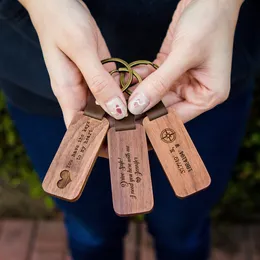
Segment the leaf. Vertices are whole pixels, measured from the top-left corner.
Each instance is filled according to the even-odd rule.
[[[53,199],[52,201],[51,197],[47,196],[45,196],[44,201],[44,203],[47,209],[51,210],[54,209],[55,205]]]

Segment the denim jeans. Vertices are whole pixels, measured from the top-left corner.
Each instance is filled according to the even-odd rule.
[[[176,197],[166,177],[154,152],[149,152],[155,203],[154,210],[145,217],[150,232],[154,238],[158,260],[205,260],[209,258],[210,248],[210,211],[223,193],[231,176],[232,169],[235,163],[241,141],[243,137],[251,103],[254,82],[252,76],[238,82],[233,83],[232,88],[238,88],[242,87],[243,91],[217,107],[186,124],[188,130],[212,178],[212,182],[209,188],[185,199],[180,199]],[[127,231],[128,219],[117,216],[113,211],[110,181],[109,164],[107,159],[99,158],[94,167],[81,198],[76,202],[72,203],[54,199],[58,207],[64,212],[66,229],[67,229],[71,253],[74,260],[102,260],[106,259],[117,260],[122,259],[123,246],[122,239]],[[41,180],[43,179],[54,156],[65,132],[65,126],[62,118],[31,114],[9,104],[8,108],[29,156]]]

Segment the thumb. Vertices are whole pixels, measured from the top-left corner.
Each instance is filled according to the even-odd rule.
[[[128,108],[131,113],[136,115],[141,114],[156,105],[169,90],[173,85],[175,81],[187,71],[190,65],[190,61],[188,53],[185,49],[180,46],[173,46],[173,51],[170,52],[168,56],[160,67],[146,78],[143,82],[140,83],[131,96],[129,100]]]

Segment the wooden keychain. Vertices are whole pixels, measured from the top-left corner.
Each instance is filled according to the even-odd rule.
[[[91,172],[99,151],[109,128],[109,121],[104,117],[105,111],[100,106],[96,104],[95,99],[91,93],[84,113],[79,111],[72,121],[66,132],[57,152],[52,162],[44,179],[42,186],[45,192],[53,196],[70,201],[76,201],[80,196]],[[132,70],[126,62],[117,58],[111,58],[111,59],[103,60],[102,64],[109,62],[117,62],[123,64],[129,72],[129,78],[126,86],[131,84],[133,75]]]
[[[173,108],[166,108],[161,101],[154,107],[147,112],[146,113],[147,117],[144,118],[143,123],[146,133],[155,151],[160,162],[171,185],[175,193],[179,197],[186,197],[206,188],[210,185],[211,179],[205,166],[185,127]],[[155,64],[145,60],[139,60],[141,61],[136,61],[129,64],[131,68],[138,65],[150,65],[156,69],[159,67]]]
[[[115,121],[115,126],[109,129],[108,134],[108,146],[110,170],[113,205],[116,215],[125,216],[148,213],[153,209],[154,203],[151,177],[146,136],[145,131],[142,125],[135,122],[135,119],[133,115],[129,114],[127,118],[119,121]],[[122,90],[123,90],[130,94],[130,92],[125,84],[121,80]],[[115,72],[128,72],[128,69],[121,69],[112,71],[111,74]],[[135,72],[133,72],[134,76],[141,82],[140,76]]]
[[[43,189],[48,193],[54,196],[70,201],[74,201],[79,198],[87,181],[109,127],[109,122],[104,116],[105,112],[101,107],[96,104],[92,95],[90,95],[88,104],[84,112],[79,112],[72,121],[51,164],[43,182]],[[109,148],[111,156],[111,161],[110,165],[114,208],[117,214],[123,216],[149,212],[153,206],[153,199],[148,156],[147,146],[142,125],[136,124],[133,129],[129,129],[130,124],[133,128],[133,118],[131,115],[126,119],[121,121],[116,121],[115,127],[109,130]],[[210,183],[210,177],[185,127],[176,114],[173,108],[166,109],[161,101],[146,113],[147,117],[143,121],[143,125],[152,145],[171,184],[177,196],[182,197],[186,197],[207,187]],[[117,62],[122,64],[126,67],[118,69],[129,73],[129,78],[126,84],[122,84],[122,90],[130,94],[129,88],[134,74],[140,80],[137,73],[132,70],[132,67],[139,65],[152,65],[156,70],[158,66],[148,61],[143,60],[134,62],[129,64],[121,59],[115,58],[111,58],[102,61],[103,64],[110,62]],[[124,167],[129,167],[129,174],[134,169],[137,174],[142,173],[143,179],[135,178],[135,182],[142,185],[133,185],[132,175],[121,174]],[[138,198],[143,197],[142,201],[130,202],[123,198],[127,198],[127,193],[134,200],[135,194],[138,194]],[[124,184],[130,189],[121,189],[118,184],[121,177],[124,182],[126,177],[130,180]],[[134,161],[130,160],[130,164],[126,165],[122,157],[128,162],[130,145],[134,148],[131,155]],[[138,157],[142,158],[140,167],[140,160],[134,160]],[[129,145],[121,145],[125,142]],[[122,135],[128,138],[119,137]],[[123,128],[128,125],[128,129]],[[128,135],[122,134],[124,131]],[[119,153],[114,152],[118,149]],[[137,156],[133,156],[136,152]]]

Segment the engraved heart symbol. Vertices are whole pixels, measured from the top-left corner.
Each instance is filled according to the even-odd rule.
[[[72,181],[70,177],[70,174],[68,170],[63,170],[60,174],[61,179],[57,182],[57,184],[58,188],[63,189]]]

